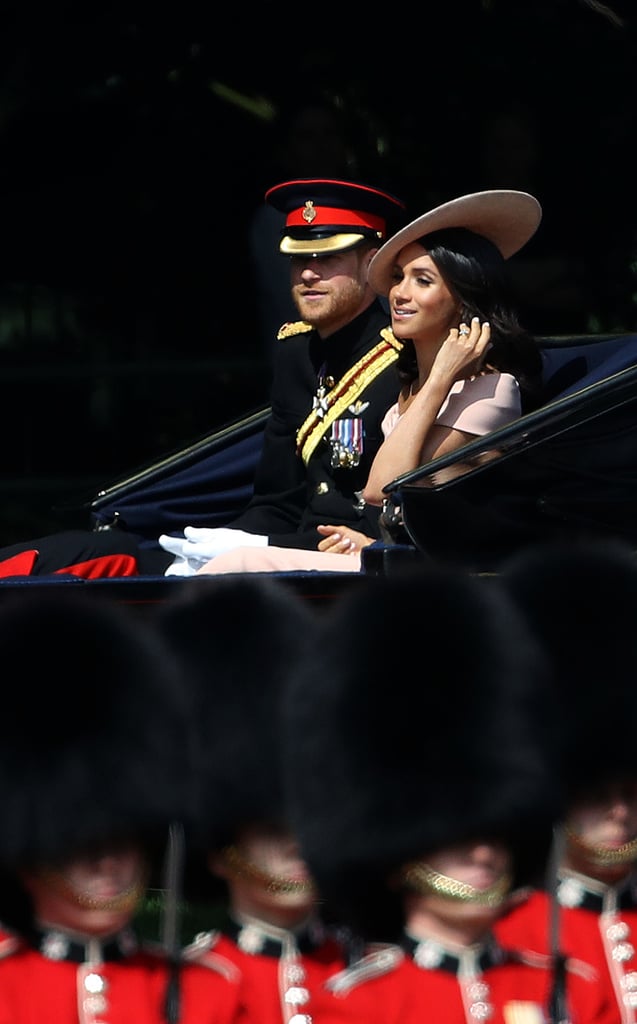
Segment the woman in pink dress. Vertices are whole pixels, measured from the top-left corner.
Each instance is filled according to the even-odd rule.
[[[376,293],[387,297],[394,336],[403,346],[397,363],[403,385],[397,402],[387,413],[383,431],[385,439],[373,462],[366,485],[359,497],[361,504],[383,505],[385,484],[424,463],[454,451],[479,436],[503,426],[538,404],[542,362],[535,341],[520,325],[509,295],[507,259],[523,247],[536,231],[541,219],[541,206],[531,194],[505,189],[465,195],[425,213],[392,236],[379,250],[370,263],[369,280]],[[214,558],[199,570],[203,574],[254,571],[316,570],[323,571],[360,571],[360,550],[374,541],[364,534],[339,524],[326,524],[318,529],[324,536],[316,552],[272,547],[238,548]]]

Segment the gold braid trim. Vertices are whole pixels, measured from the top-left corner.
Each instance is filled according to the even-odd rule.
[[[306,465],[321,439],[332,424],[380,373],[397,359],[402,343],[395,338],[390,328],[385,328],[380,333],[383,340],[353,366],[330,392],[326,400],[329,408],[322,418],[314,408],[297,432],[297,454],[300,453]]]
[[[460,902],[473,903],[490,907],[496,907],[500,905],[509,891],[511,884],[511,877],[507,874],[503,874],[490,888],[483,890],[440,873],[424,862],[415,862],[405,868],[403,874],[403,879],[406,884],[421,894],[431,892],[448,899]]]
[[[568,842],[585,854],[591,863],[601,866],[610,866],[627,864],[637,859],[637,839],[632,840],[615,849],[609,849],[589,844],[584,841],[567,826],[566,831]]]
[[[266,891],[275,895],[313,895],[316,888],[312,880],[296,880],[274,875],[260,869],[244,857],[234,845],[229,845],[223,849],[223,856],[226,864],[235,877],[245,878],[259,885]]]
[[[282,325],[278,331],[277,336],[277,340],[282,340],[302,334],[310,332],[314,330],[313,326],[305,321],[296,321],[292,322],[287,322]]]
[[[46,868],[40,871],[41,878],[52,891],[79,907],[86,909],[94,909],[102,911],[131,912],[138,906],[144,894],[147,883],[147,872],[145,871],[126,888],[110,897],[95,896],[88,892],[81,891],[67,879],[64,873],[58,870]]]

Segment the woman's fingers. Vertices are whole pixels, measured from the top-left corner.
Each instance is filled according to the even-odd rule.
[[[436,358],[437,362],[456,378],[471,375],[479,372],[482,368],[483,359],[487,349],[490,345],[491,329],[488,321],[480,322],[479,317],[474,317],[469,325],[463,321],[458,328],[452,328],[445,344],[439,352]]]
[[[318,545],[318,550],[325,552],[347,554],[353,553],[356,549],[356,545],[353,540],[346,538],[337,539],[334,536],[321,540]]]
[[[480,322],[479,317],[474,317],[471,322],[470,326],[463,322],[459,326],[457,334],[459,338],[467,337],[469,343],[478,348],[486,347],[490,339],[490,325],[488,321]]]
[[[353,531],[344,526],[328,525],[319,525],[316,530],[323,535],[324,539],[319,542],[318,546],[318,550],[323,551],[329,551],[333,553],[351,554],[359,548]]]

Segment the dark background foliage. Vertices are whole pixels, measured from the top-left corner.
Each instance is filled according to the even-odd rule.
[[[266,188],[290,170],[284,159],[283,126],[313,96],[329,100],[345,123],[356,175],[403,196],[414,216],[436,203],[479,188],[524,187],[535,193],[544,205],[544,222],[519,263],[526,323],[540,334],[636,330],[634,137],[636,48],[634,4],[612,0],[446,0],[377,10],[359,3],[320,8],[262,1],[256,8],[216,4],[175,5],[36,3],[4,4],[0,40],[0,366],[3,380],[0,542],[57,524],[49,509],[60,499],[84,493],[268,401],[269,353],[262,337],[247,235]]]

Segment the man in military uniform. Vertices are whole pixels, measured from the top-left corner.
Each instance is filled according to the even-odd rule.
[[[279,248],[291,261],[291,292],[301,320],[283,325],[279,332],[269,417],[252,499],[229,529],[186,529],[184,538],[161,537],[162,545],[177,556],[168,573],[188,574],[208,559],[237,547],[274,545],[286,548],[316,549],[321,538],[315,527],[325,523],[342,523],[376,538],[379,509],[364,506],[359,497],[378,447],[382,442],[381,422],[388,408],[395,402],[400,387],[394,364],[400,348],[389,327],[389,316],[366,280],[369,261],[402,217],[403,204],[390,194],[367,185],[326,179],[303,179],[281,183],[267,191],[265,200],[288,215]]]
[[[277,184],[266,193],[266,202],[287,214],[279,250],[291,261],[291,292],[301,320],[281,327],[274,361],[271,408],[252,497],[244,511],[228,526],[214,529],[187,527],[182,537],[161,536],[157,549],[138,547],[137,538],[123,530],[67,531],[0,549],[0,574],[37,575],[65,571],[86,577],[164,573],[188,576],[214,556],[238,547],[275,545],[279,547],[316,549],[321,537],[315,527],[325,523],[341,523],[377,538],[379,509],[365,506],[359,497],[378,447],[382,442],[381,422],[400,389],[395,364],[400,347],[389,327],[390,317],[367,281],[367,269],[376,250],[402,223],[404,204],[393,195],[367,184],[328,179],[300,179]],[[11,558],[6,572],[1,561]]]

